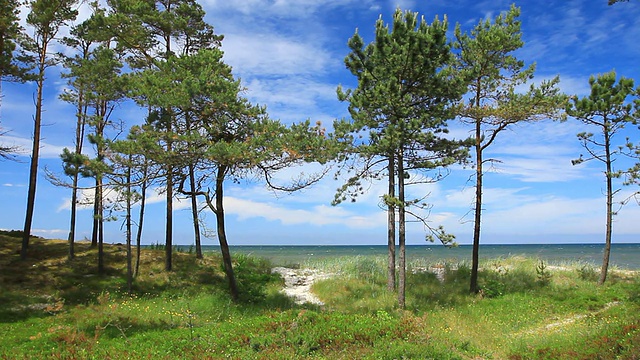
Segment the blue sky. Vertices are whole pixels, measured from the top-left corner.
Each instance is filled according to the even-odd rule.
[[[225,61],[230,64],[247,89],[246,96],[252,101],[266,106],[271,117],[289,123],[310,119],[330,126],[334,119],[348,116],[346,105],[336,100],[336,86],[356,87],[355,79],[344,67],[343,59],[348,53],[347,42],[357,28],[367,42],[371,42],[375,22],[380,15],[387,23],[396,7],[418,12],[430,21],[437,15],[441,18],[446,14],[452,31],[456,22],[466,31],[481,19],[493,17],[509,8],[511,1],[434,0],[430,1],[310,0],[200,0],[210,22],[218,34],[224,34]],[[501,134],[486,156],[500,160],[485,177],[482,243],[535,243],[604,242],[604,177],[598,163],[572,166],[571,161],[583,152],[575,134],[587,130],[574,119],[562,123],[547,121],[518,125]],[[524,46],[516,55],[528,63],[537,62],[536,81],[560,75],[562,91],[580,96],[588,94],[588,76],[615,69],[619,75],[640,80],[640,3],[636,1],[607,6],[607,0],[573,1],[520,1]],[[225,198],[229,241],[231,245],[264,244],[386,244],[386,214],[378,206],[386,187],[384,183],[373,183],[367,194],[354,203],[330,206],[335,190],[341,184],[329,176],[314,187],[294,194],[275,194],[259,182],[228,184]],[[41,164],[33,226],[33,234],[56,238],[67,238],[69,217],[69,190],[55,187],[45,179],[43,168],[61,173],[59,155],[64,147],[72,147],[74,127],[74,108],[58,99],[66,83],[59,78],[60,68],[51,68],[47,75]],[[3,83],[0,125],[7,133],[0,140],[4,144],[23,146],[25,151],[16,162],[0,161],[0,197],[5,203],[0,209],[0,229],[23,229],[25,209],[35,87]],[[470,244],[472,240],[473,169],[455,167],[444,181],[410,189],[415,196],[430,195],[426,200],[434,206],[429,217],[434,226],[442,225],[456,236],[459,244]],[[144,243],[163,243],[165,221],[163,195],[151,194],[144,230]],[[621,210],[614,225],[614,242],[638,242],[640,233],[636,220],[640,218],[640,207],[633,202]],[[174,242],[192,244],[193,234],[187,201],[175,200]],[[112,118],[133,124],[142,122],[143,112],[125,103],[116,110]],[[79,213],[78,238],[89,237],[91,229],[91,210],[84,208]],[[123,242],[122,220],[106,224],[107,242]],[[410,223],[408,238],[409,244],[425,244],[423,227]],[[278,176],[282,179],[294,177],[301,171],[313,171],[314,166],[287,170]],[[465,136],[470,129],[452,120],[450,127],[453,133]],[[214,216],[205,210],[205,221],[209,229],[215,229]],[[619,200],[631,194],[638,188],[626,187],[618,195]],[[217,238],[206,238],[204,244],[217,244]],[[87,9],[81,7],[81,18],[88,15]],[[629,136],[638,138],[638,132],[629,132]]]

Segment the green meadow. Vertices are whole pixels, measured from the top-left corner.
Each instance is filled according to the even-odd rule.
[[[67,261],[67,246],[65,241],[34,238],[30,246],[31,257],[24,261],[19,258],[20,238],[0,234],[0,358],[6,359],[514,359],[640,359],[640,282],[636,273],[613,269],[605,286],[596,285],[597,269],[582,263],[549,264],[525,257],[484,260],[481,264],[480,281],[482,292],[478,295],[468,294],[469,266],[464,263],[422,263],[417,260],[409,264],[407,283],[407,309],[397,309],[395,294],[386,290],[386,260],[381,257],[342,257],[301,264],[333,275],[329,278],[317,281],[311,290],[326,304],[322,306],[297,305],[281,293],[283,280],[271,271],[272,264],[265,260],[244,255],[236,256],[234,262],[242,294],[241,301],[233,303],[228,295],[220,258],[213,253],[200,260],[188,252],[176,252],[173,272],[163,272],[164,251],[156,249],[143,249],[139,273],[129,294],[126,278],[126,250],[124,246],[105,245],[106,274],[97,275],[97,250],[84,243],[77,244],[77,258]],[[429,268],[439,270],[437,277]]]

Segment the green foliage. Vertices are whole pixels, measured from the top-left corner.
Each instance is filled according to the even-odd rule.
[[[19,23],[19,9],[20,1],[16,0],[3,0],[0,4],[0,81],[14,81],[23,82],[30,79],[28,72],[31,70],[31,65],[26,63],[29,59],[24,54],[16,53],[17,45],[21,43],[24,39],[23,30]]]
[[[457,112],[461,119],[472,126],[473,137],[471,142],[475,148],[476,192],[474,214],[474,254],[477,254],[480,243],[481,216],[483,205],[483,182],[484,165],[488,160],[484,160],[484,152],[494,141],[500,133],[517,123],[536,121],[544,119],[564,119],[562,111],[567,101],[567,96],[561,93],[558,87],[559,78],[541,82],[539,86],[532,83],[527,91],[519,90],[534,78],[535,64],[527,66],[513,54],[523,46],[519,8],[513,4],[509,10],[500,14],[493,19],[482,19],[467,33],[462,31],[461,25],[457,25],[454,33],[455,37],[453,46],[456,51],[457,73],[466,83],[468,96],[458,103]],[[472,259],[472,272],[470,280],[470,291],[476,293],[478,289],[477,256]]]
[[[552,277],[552,276],[547,267],[547,266],[543,260],[539,260],[537,266],[536,264],[536,268],[537,282],[542,286],[546,286],[550,284]]]
[[[465,86],[464,79],[455,76],[451,65],[454,59],[446,36],[448,23],[437,18],[430,24],[416,13],[397,9],[393,15],[392,25],[386,24],[381,17],[375,24],[375,40],[367,45],[357,31],[348,43],[351,52],[345,59],[346,68],[359,80],[356,89],[343,90],[341,85],[336,92],[340,101],[348,101],[351,120],[342,120],[334,122],[334,137],[345,146],[337,159],[347,163],[340,168],[346,170],[347,180],[337,191],[332,204],[336,205],[349,198],[354,201],[365,192],[364,181],[387,180],[388,190],[382,201],[388,213],[388,229],[387,242],[391,248],[396,242],[395,220],[397,211],[398,224],[397,241],[401,252],[405,251],[405,227],[407,214],[423,224],[429,233],[428,240],[437,237],[445,243],[453,242],[454,236],[444,232],[442,227],[434,229],[427,219],[431,206],[424,201],[428,194],[407,200],[405,189],[408,185],[436,182],[446,175],[445,167],[458,162],[464,162],[468,155],[466,142],[447,137],[447,121],[455,117],[452,105],[461,98]],[[399,270],[398,303],[404,304],[405,274],[404,254],[400,254]],[[395,286],[395,266],[389,266],[388,283],[391,288]],[[395,262],[389,253],[390,262]],[[336,178],[342,176],[339,170]]]
[[[628,150],[633,150],[634,146],[628,137],[624,142],[617,138],[619,132],[628,125],[636,125],[640,114],[638,110],[640,104],[639,91],[634,88],[634,80],[622,77],[618,80],[615,71],[590,77],[589,82],[591,90],[590,94],[582,98],[574,97],[566,110],[568,114],[589,127],[597,129],[598,133],[582,132],[576,135],[588,155],[584,157],[581,153],[578,159],[571,161],[575,165],[588,161],[595,160],[603,165],[606,184],[605,193],[606,200],[605,235],[605,254],[598,283],[604,283],[607,276],[613,229],[613,217],[618,213],[613,207],[615,193],[619,193],[619,185],[614,184],[614,180],[621,177],[624,172],[630,173],[629,183],[633,183],[636,177],[635,166],[625,171],[615,168],[615,161],[625,155]]]
[[[571,162],[575,165],[592,160],[597,160],[606,164],[612,161],[611,157],[615,157],[625,146],[618,147],[612,143],[615,134],[622,130],[626,125],[633,124],[637,121],[638,115],[634,111],[634,103],[629,101],[629,97],[636,96],[633,79],[622,77],[617,81],[615,70],[611,72],[590,77],[589,82],[591,89],[590,95],[580,98],[574,97],[567,107],[567,114],[590,126],[599,130],[601,138],[593,133],[587,132],[578,133],[577,137],[590,155],[586,159],[582,155]],[[609,169],[606,173],[607,178],[618,177],[621,174]],[[609,153],[609,157],[605,156],[605,152]]]
[[[271,272],[272,265],[268,260],[257,258],[243,254],[237,254],[234,258],[234,267],[237,279],[240,296],[240,301],[247,303],[260,303],[264,302],[267,296],[268,287],[273,284],[280,284],[280,275]]]
[[[485,283],[481,285],[481,293],[488,298],[493,298],[498,297],[504,295],[506,288],[506,284],[500,278],[496,278],[490,277],[492,278],[487,279]]]
[[[460,80],[451,76],[450,64],[452,57],[446,38],[447,22],[436,19],[430,24],[413,13],[397,10],[393,16],[393,24],[391,29],[380,18],[375,24],[375,41],[366,46],[357,31],[349,41],[350,53],[345,60],[346,66],[358,80],[358,88],[345,90],[338,88],[338,96],[341,101],[349,101],[350,121],[343,120],[334,124],[336,137],[351,146],[345,153],[364,159],[364,166],[361,170],[351,169],[355,174],[339,191],[334,202],[338,203],[347,197],[354,199],[363,191],[360,180],[397,176],[409,176],[409,174],[384,174],[386,168],[376,169],[375,157],[394,158],[405,163],[405,171],[416,170],[431,170],[463,160],[467,156],[462,142],[446,139],[438,135],[446,132],[446,121],[452,117],[450,104],[461,97],[464,85]],[[399,203],[404,206],[409,203],[394,198],[393,194],[388,194],[384,204]]]
[[[598,272],[596,268],[592,265],[587,263],[584,263],[577,267],[576,270],[580,279],[582,280],[589,281],[596,281],[598,277]]]

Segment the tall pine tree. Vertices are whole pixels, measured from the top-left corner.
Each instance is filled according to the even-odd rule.
[[[454,46],[457,50],[459,74],[468,85],[468,95],[459,108],[459,114],[465,122],[473,127],[476,183],[472,261],[470,284],[470,290],[473,294],[479,291],[478,280],[478,271],[483,188],[484,165],[490,160],[484,159],[484,151],[492,145],[498,134],[519,122],[559,117],[567,98],[557,90],[558,78],[542,82],[540,86],[531,86],[528,91],[519,92],[517,88],[533,78],[535,65],[525,66],[524,62],[514,57],[513,52],[521,48],[524,44],[521,38],[520,21],[516,19],[520,14],[519,8],[512,6],[508,12],[499,15],[493,20],[481,20],[468,34],[462,32],[460,25],[456,25]]]
[[[464,90],[464,83],[453,76],[451,66],[453,58],[446,36],[448,22],[436,19],[430,24],[419,18],[417,13],[398,11],[394,12],[391,30],[380,17],[375,26],[375,41],[365,46],[362,38],[357,32],[348,42],[351,52],[345,59],[346,66],[359,81],[356,89],[344,91],[339,87],[338,94],[340,100],[349,102],[349,110],[352,120],[336,124],[336,133],[353,145],[348,151],[364,163],[339,191],[334,204],[346,199],[348,194],[355,195],[362,190],[361,180],[369,178],[387,177],[388,183],[388,193],[382,198],[388,213],[388,286],[391,291],[395,286],[396,209],[398,216],[398,241],[399,253],[398,302],[400,307],[405,307],[405,269],[406,215],[408,207],[420,203],[414,199],[406,199],[405,184],[421,170],[431,170],[448,165],[467,157],[461,142],[447,139],[441,135],[447,132],[447,120],[452,118],[451,105],[460,98]],[[452,239],[440,229],[430,229],[447,242]]]

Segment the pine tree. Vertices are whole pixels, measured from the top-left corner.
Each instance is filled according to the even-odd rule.
[[[481,20],[468,34],[462,32],[460,25],[456,25],[454,45],[457,51],[459,74],[468,84],[468,99],[460,103],[459,113],[464,122],[473,126],[473,143],[475,159],[476,183],[476,193],[474,213],[474,227],[470,292],[475,293],[479,291],[477,279],[478,272],[483,186],[484,165],[488,161],[484,157],[484,152],[494,141],[499,133],[516,123],[526,121],[533,121],[546,118],[557,118],[561,116],[560,110],[566,102],[566,96],[562,95],[556,87],[559,78],[542,82],[539,87],[531,86],[529,90],[523,93],[518,92],[518,87],[533,79],[535,65],[525,66],[524,62],[514,57],[513,52],[521,48],[524,44],[521,38],[520,23],[517,19],[520,14],[519,8],[512,6],[508,12],[499,15],[493,20]]]
[[[465,83],[453,76],[451,66],[453,58],[446,36],[448,22],[435,19],[430,25],[415,13],[398,10],[394,12],[391,30],[380,17],[375,26],[375,40],[366,46],[357,31],[349,41],[350,53],[345,60],[346,66],[358,80],[358,88],[351,90],[338,89],[339,100],[349,101],[350,122],[344,121],[335,125],[337,135],[353,145],[347,152],[352,155],[363,164],[339,191],[334,201],[338,203],[363,191],[362,180],[386,177],[388,181],[388,193],[382,198],[388,213],[388,288],[393,291],[395,284],[395,233],[396,209],[399,218],[398,229],[399,262],[398,301],[401,308],[405,306],[405,242],[406,237],[405,220],[408,206],[419,205],[421,199],[406,199],[405,186],[409,180],[416,178],[418,172],[430,171],[463,160],[467,154],[461,141],[449,140],[440,135],[447,132],[447,120],[452,118],[451,105],[461,97]],[[446,242],[453,240],[440,229],[429,228],[432,235],[436,235]],[[436,181],[437,175],[428,177],[430,181]],[[422,218],[424,224],[428,226],[426,219]]]
[[[31,157],[26,211],[21,252],[21,258],[26,260],[35,204],[35,200],[38,171],[43,105],[43,92],[45,80],[45,73],[48,68],[56,64],[55,58],[50,56],[49,47],[55,40],[58,32],[62,26],[76,18],[78,12],[74,8],[76,0],[34,0],[29,3],[30,7],[30,12],[27,17],[27,23],[34,28],[34,34],[26,40],[22,47],[35,58],[35,77],[37,85],[37,91],[35,108],[33,142]]]
[[[605,242],[603,254],[603,262],[598,282],[601,286],[606,281],[608,270],[613,230],[614,202],[614,196],[620,189],[614,189],[614,179],[621,177],[623,172],[614,168],[614,162],[626,147],[627,140],[616,145],[616,135],[627,125],[631,124],[635,125],[639,117],[632,102],[628,101],[629,97],[638,95],[632,79],[622,77],[616,82],[616,72],[611,72],[591,77],[589,82],[591,89],[591,94],[582,98],[573,97],[571,102],[567,108],[567,114],[575,118],[590,127],[598,129],[599,135],[588,132],[580,132],[577,136],[587,153],[586,157],[581,154],[579,158],[572,161],[574,165],[589,161],[596,160],[604,165],[604,173],[606,181],[606,219]],[[637,98],[636,103],[640,102]]]

